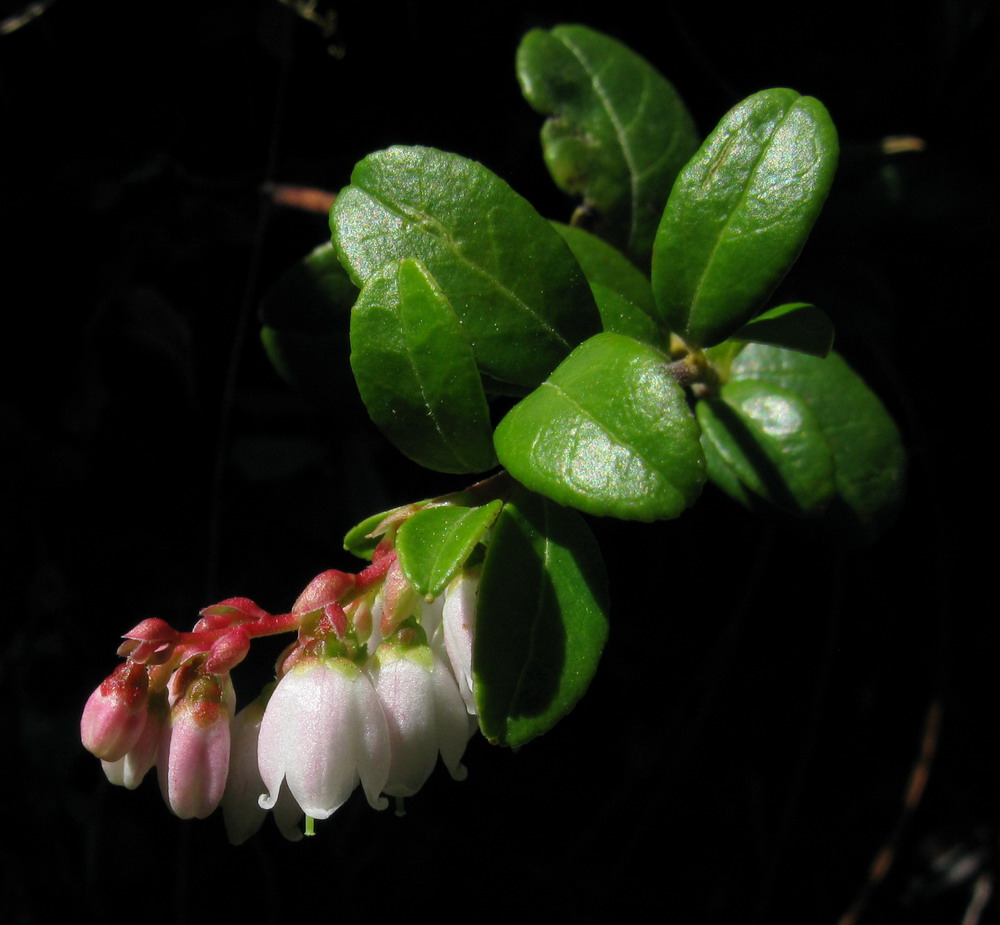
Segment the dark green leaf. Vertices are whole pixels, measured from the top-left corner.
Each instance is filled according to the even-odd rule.
[[[552,222],[553,227],[563,238],[572,251],[591,286],[598,284],[614,291],[643,310],[652,318],[656,318],[656,309],[649,280],[619,250],[595,235],[582,229],[560,223]]]
[[[720,343],[756,314],[797,257],[824,202],[835,171],[837,152],[836,132],[826,110],[819,101],[787,89],[773,89],[754,94],[729,112],[680,174],[665,208],[654,245],[652,277],[654,296],[666,322],[692,346],[705,347]]]
[[[525,97],[534,109],[549,117],[542,130],[543,153],[549,170],[560,190],[583,197],[585,207],[599,214],[596,232],[624,250],[641,266],[646,266],[658,219],[676,174],[698,146],[691,117],[671,84],[637,54],[611,38],[579,25],[560,25],[550,31],[533,30],[524,37],[517,53],[517,74]]]
[[[668,342],[667,336],[649,316],[639,307],[615,291],[597,283],[592,283],[591,289],[600,311],[603,328],[607,332],[625,335],[655,347],[665,347]]]
[[[370,155],[356,166],[350,184],[338,197],[330,216],[334,245],[353,279],[360,285],[381,274],[386,262],[413,257],[422,262],[448,297],[473,348],[478,366],[489,378],[524,392],[535,387],[576,344],[599,329],[599,318],[586,282],[565,243],[531,205],[482,165],[453,154],[426,148],[396,147]]]
[[[482,471],[495,465],[489,411],[471,346],[450,303],[418,260],[407,260],[387,265],[385,275],[369,277],[351,315],[351,365],[365,405],[376,424],[401,451],[420,464],[439,471],[462,473]]]
[[[736,331],[732,336],[733,340],[762,343],[788,348],[822,358],[828,355],[833,346],[834,328],[828,316],[814,306],[806,303],[791,303],[768,310]]]
[[[832,452],[836,494],[815,526],[834,538],[851,543],[869,543],[891,522],[901,502],[905,487],[906,457],[898,429],[879,399],[835,352],[823,360],[795,351],[751,343],[736,357],[731,370],[732,380],[761,382],[779,387],[796,396],[808,405]]]
[[[813,515],[822,511],[835,493],[833,455],[818,421],[806,402],[794,394],[771,383],[754,380],[731,381],[721,389],[721,399],[698,402],[697,409],[710,479],[739,500],[752,507],[755,497],[795,515]]]
[[[704,461],[697,426],[682,389],[671,374],[667,357],[656,349],[622,335],[606,333],[591,338],[575,350],[538,389],[513,408],[498,426],[494,439],[500,461],[518,481],[556,501],[593,514],[648,521],[676,517],[697,498],[704,480]]]
[[[446,505],[427,508],[407,519],[399,529],[396,542],[401,567],[408,580],[420,594],[432,599],[440,594],[469,557],[495,519],[502,505],[501,500],[495,500],[479,508]]]
[[[607,576],[597,544],[580,515],[521,489],[507,502],[493,527],[479,588],[474,655],[475,694],[481,730],[491,742],[517,747],[548,730],[578,702],[594,675],[607,634]]]
[[[350,309],[357,296],[357,290],[342,268],[331,245],[325,244],[315,250],[286,273],[265,296],[261,303],[262,341],[269,360],[285,380],[327,405],[343,410],[345,393],[354,393],[345,361],[349,351],[347,332]]]

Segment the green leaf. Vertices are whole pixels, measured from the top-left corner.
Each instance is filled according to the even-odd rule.
[[[834,339],[834,328],[828,316],[813,305],[805,303],[790,303],[770,309],[736,331],[730,339],[741,341],[763,343],[795,350],[822,358],[828,355],[832,348]]]
[[[357,296],[357,289],[343,270],[331,245],[326,244],[317,248],[280,278],[262,299],[260,314],[263,324],[261,336],[267,356],[282,378],[326,405],[343,409],[345,391],[354,392],[345,361],[348,355],[347,327],[350,309]]]
[[[517,53],[517,73],[524,96],[535,110],[550,117],[541,129],[545,162],[557,186],[571,195],[583,196],[585,209],[598,212],[597,233],[628,253],[641,266],[647,266],[656,224],[675,176],[697,147],[698,141],[690,115],[672,85],[642,58],[614,39],[579,25],[560,25],[550,31],[532,30],[523,39]]]
[[[401,566],[409,582],[421,594],[432,600],[440,594],[469,557],[497,516],[502,506],[501,500],[495,500],[477,509],[450,505],[427,508],[415,514],[404,522],[397,533],[396,546]]]
[[[625,335],[655,347],[665,346],[668,341],[666,333],[638,306],[617,292],[597,283],[592,283],[591,289],[597,303],[604,331]]]
[[[548,730],[574,707],[594,675],[607,635],[607,576],[596,541],[581,516],[522,489],[515,492],[500,514],[492,530],[479,589],[473,664],[476,702],[481,730],[490,741],[516,748]]]
[[[619,250],[595,235],[580,228],[554,222],[553,226],[571,249],[592,288],[597,284],[614,291],[644,311],[651,318],[657,317],[656,308],[649,280]]]
[[[354,168],[350,185],[339,195],[331,213],[331,228],[338,255],[358,286],[382,274],[385,263],[413,257],[421,261],[450,300],[483,374],[522,393],[535,387],[576,344],[599,329],[598,312],[578,266],[563,241],[530,204],[482,165],[450,153],[422,147],[396,147],[369,155]]]
[[[363,400],[374,422],[402,452],[421,465],[440,471],[458,473],[482,471],[495,465],[489,411],[472,348],[451,305],[422,264],[412,259],[387,265],[382,276],[369,277],[351,315],[351,365]]]
[[[699,431],[682,389],[671,374],[668,358],[656,349],[622,335],[606,333],[591,338],[575,350],[538,389],[513,408],[501,422],[494,436],[499,459],[516,480],[556,501],[593,514],[647,521],[676,517],[698,497],[705,475]]]
[[[384,535],[388,531],[422,509],[428,502],[422,501],[405,505],[369,516],[349,530],[344,539],[343,548],[359,558],[371,559],[373,552]]]
[[[833,460],[836,493],[821,516],[813,520],[813,526],[835,539],[854,544],[869,543],[890,524],[900,506],[905,488],[906,456],[898,429],[879,399],[835,352],[823,360],[795,351],[751,343],[734,360],[731,370],[732,381],[760,382],[778,387],[796,396],[808,405],[830,448]]]
[[[731,381],[721,389],[721,399],[700,401],[696,409],[707,459],[709,478],[738,500],[751,507],[760,499],[793,515],[806,516],[821,513],[835,493],[833,455],[819,422],[807,403],[796,395],[774,384],[755,380]]]
[[[750,96],[727,114],[678,177],[660,222],[653,251],[652,279],[654,296],[665,321],[692,346],[705,347],[720,343],[755,315],[796,259],[820,211],[833,178],[838,152],[835,127],[821,102],[788,89],[772,89]]]

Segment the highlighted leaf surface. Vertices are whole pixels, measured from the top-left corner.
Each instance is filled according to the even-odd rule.
[[[693,346],[706,347],[720,343],[753,317],[796,259],[820,211],[832,181],[838,153],[836,133],[828,113],[819,101],[787,89],[772,89],[750,96],[727,114],[678,177],[663,214],[654,245],[652,272],[653,291],[660,311],[670,327]]]
[[[369,155],[354,168],[350,185],[339,195],[331,213],[331,229],[337,254],[358,286],[381,275],[386,263],[415,257],[426,267],[450,302],[473,349],[480,372],[520,395],[536,386],[579,342],[600,329],[597,309],[579,267],[561,238],[530,204],[481,164],[446,152],[420,147],[396,147]]]
[[[439,471],[462,473],[481,471],[495,465],[488,406],[471,345],[451,305],[422,265],[412,259],[384,267],[384,275],[370,277],[351,314],[351,364],[361,395],[373,420],[402,452],[420,464]]]
[[[499,460],[518,481],[556,501],[593,514],[648,521],[676,517],[698,497],[704,480],[704,459],[699,440],[699,431],[682,389],[671,374],[667,357],[657,349],[622,335],[604,333],[581,344],[542,385],[513,408],[496,429],[495,440]]]
[[[517,73],[525,97],[534,109],[549,117],[541,131],[545,161],[558,187],[569,194],[583,196],[585,206],[599,213],[595,232],[622,249],[642,267],[646,267],[657,223],[675,176],[696,149],[698,141],[690,115],[671,84],[641,57],[610,37],[578,25],[560,25],[550,31],[534,29],[525,36],[517,52]]]

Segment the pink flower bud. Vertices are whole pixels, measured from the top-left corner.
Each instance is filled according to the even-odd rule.
[[[158,765],[160,786],[165,800],[179,818],[205,818],[219,805],[225,789],[230,755],[230,719],[235,698],[228,676],[222,679],[212,675],[197,678],[173,705],[170,719],[161,738]]]
[[[148,675],[143,666],[127,659],[91,695],[85,706],[81,720],[81,738],[84,746],[96,756],[110,762],[118,761],[135,745],[143,731],[147,715]]]
[[[237,626],[216,640],[212,645],[204,665],[204,670],[209,673],[218,675],[227,674],[241,662],[250,650],[251,641],[249,635],[243,627]]]
[[[381,633],[383,638],[388,638],[403,621],[415,613],[419,606],[420,597],[417,592],[406,578],[398,559],[392,562],[386,573],[382,593]]]
[[[141,734],[135,745],[121,758],[112,762],[106,760],[102,761],[103,770],[111,783],[131,790],[137,788],[147,773],[155,764],[158,756],[160,741],[170,712],[165,691],[151,693],[149,698],[147,719]]]
[[[239,623],[266,619],[270,615],[249,598],[241,597],[233,597],[199,611],[201,618],[195,626],[193,631],[200,632],[229,626]]]
[[[283,780],[302,810],[311,818],[326,819],[347,800],[360,780],[370,804],[382,810],[388,803],[380,796],[387,778],[390,760],[388,734],[381,706],[367,675],[347,659],[308,656],[301,658],[279,682],[272,695],[261,724],[258,748],[259,769],[268,794],[260,797],[260,805],[266,809],[275,807]]]
[[[352,589],[355,583],[354,575],[331,569],[317,575],[307,586],[299,596],[292,608],[292,613],[304,613],[319,609],[324,605],[334,601],[338,601],[345,592]]]
[[[163,620],[158,618],[150,618],[143,621],[128,632],[123,634],[123,638],[137,640],[145,642],[153,642],[162,644],[175,642],[178,634],[172,627]]]

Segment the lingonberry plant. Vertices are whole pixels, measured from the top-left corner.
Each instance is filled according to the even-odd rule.
[[[206,607],[190,633],[149,618],[126,634],[122,663],[89,699],[82,720],[82,738],[113,782],[134,788],[155,765],[170,809],[182,817],[204,817],[222,805],[231,840],[245,841],[271,811],[289,838],[336,812],[359,783],[374,808],[417,793],[440,759],[460,779],[466,742],[477,729],[492,742],[516,748],[551,728],[581,698],[596,671],[608,629],[608,578],[584,514],[647,522],[672,521],[697,501],[706,479],[759,516],[842,544],[867,544],[890,522],[903,492],[905,458],[898,431],[879,400],[832,349],[833,326],[821,309],[802,303],[770,306],[768,300],[797,257],[823,205],[837,165],[837,134],[822,103],[789,89],[764,89],[732,108],[699,147],[691,119],[672,86],[642,59],[612,39],[578,25],[529,32],[517,53],[517,72],[526,100],[547,118],[541,133],[544,159],[558,187],[581,199],[569,225],[551,223],[486,167],[453,153],[422,147],[393,147],[362,159],[330,211],[331,239],[293,271],[314,289],[312,330],[329,330],[350,309],[351,368],[370,417],[400,451],[421,465],[475,484],[373,516],[346,533],[345,548],[369,562],[355,574],[329,569],[313,579],[287,613],[271,614],[244,597]],[[279,285],[267,301],[263,342],[276,367],[292,381],[321,379],[314,350],[303,350],[293,287]],[[260,636],[296,634],[277,662],[275,681],[238,712],[231,675]]]

